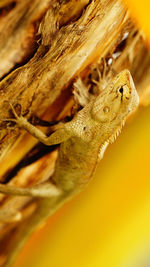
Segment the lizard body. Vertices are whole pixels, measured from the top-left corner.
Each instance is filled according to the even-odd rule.
[[[36,212],[32,214],[29,221],[23,221],[18,232],[14,240],[14,248],[10,253],[4,266],[11,267],[18,253],[28,238],[38,225],[44,221],[62,205],[74,195],[81,191],[90,180],[96,167],[99,157],[101,158],[109,142],[113,141],[118,134],[128,114],[137,108],[139,100],[132,78],[128,70],[124,70],[114,78],[114,80],[102,91],[100,95],[91,100],[85,107],[76,114],[73,120],[63,125],[58,126],[57,130],[48,137],[31,124],[24,118],[18,116],[14,110],[15,119],[8,119],[16,122],[18,126],[25,129],[40,141],[47,145],[60,144],[59,154],[56,163],[55,171],[53,177],[50,179],[53,181],[53,185],[49,182],[30,188],[17,188],[5,185],[0,185],[0,192],[16,195],[31,195],[38,198],[37,200],[38,206]]]

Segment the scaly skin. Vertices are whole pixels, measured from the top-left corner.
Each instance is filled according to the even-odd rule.
[[[96,167],[99,156],[101,159],[107,144],[115,139],[121,129],[128,114],[137,108],[139,100],[132,78],[128,70],[124,70],[114,78],[114,79],[102,92],[99,96],[93,99],[80,111],[76,114],[72,121],[58,127],[56,131],[48,137],[31,124],[24,118],[18,116],[12,107],[16,119],[8,119],[16,122],[18,126],[25,129],[40,141],[47,145],[52,145],[61,143],[58,158],[56,164],[55,172],[52,178],[55,186],[50,184],[50,182],[37,187],[22,189],[24,188],[16,188],[5,185],[0,185],[0,192],[16,195],[31,195],[38,198],[38,207],[36,211],[29,219],[31,221],[26,221],[22,223],[18,233],[14,238],[13,244],[14,248],[10,253],[4,266],[11,267],[18,253],[28,238],[41,222],[43,222],[63,204],[76,194],[82,190],[91,178]]]

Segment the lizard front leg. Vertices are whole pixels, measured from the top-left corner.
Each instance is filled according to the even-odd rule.
[[[61,124],[61,126],[57,126],[57,130],[50,135],[51,136],[46,136],[44,133],[34,126],[29,122],[28,122],[26,118],[21,115],[22,116],[18,116],[12,104],[10,104],[11,109],[15,118],[7,119],[2,120],[5,121],[11,122],[9,121],[15,122],[18,126],[20,128],[24,129],[37,139],[44,144],[48,146],[59,144],[65,141],[70,137],[70,133],[67,130],[65,126],[65,124]]]
[[[11,121],[15,122],[18,126],[19,127],[24,129],[30,133],[33,136],[46,145],[50,146],[53,145],[58,144],[64,141],[70,137],[69,133],[65,130],[67,129],[61,125],[61,126],[60,130],[59,128],[53,133],[48,137],[41,131],[30,123],[22,116],[18,116],[13,106],[10,104],[13,113],[15,117],[16,118],[3,120],[4,121]],[[33,187],[23,188],[17,188],[12,186],[0,184],[0,193],[3,193],[11,195],[27,196],[38,197],[53,197],[58,195],[61,194],[61,190],[59,189],[55,186],[50,183],[43,183],[45,184],[40,184]]]

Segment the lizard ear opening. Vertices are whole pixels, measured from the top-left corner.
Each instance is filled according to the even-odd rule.
[[[100,101],[97,102],[99,103],[94,103],[94,105],[92,111],[92,118],[95,120],[99,122],[104,122],[102,123],[109,121],[110,107],[106,105],[107,106],[103,106],[102,102]]]
[[[103,112],[106,114],[110,112],[110,107],[109,106],[105,106],[103,109]]]

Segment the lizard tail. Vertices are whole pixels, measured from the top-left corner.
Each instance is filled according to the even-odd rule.
[[[14,236],[11,249],[7,256],[7,258],[3,266],[4,267],[12,267],[15,261],[17,256],[30,236],[40,224],[41,224],[60,207],[63,203],[67,201],[68,198],[66,196],[62,195],[63,196],[58,196],[51,199],[40,199],[39,198],[38,207],[34,213],[32,214],[30,218],[21,223],[20,227],[17,230],[17,234]]]

